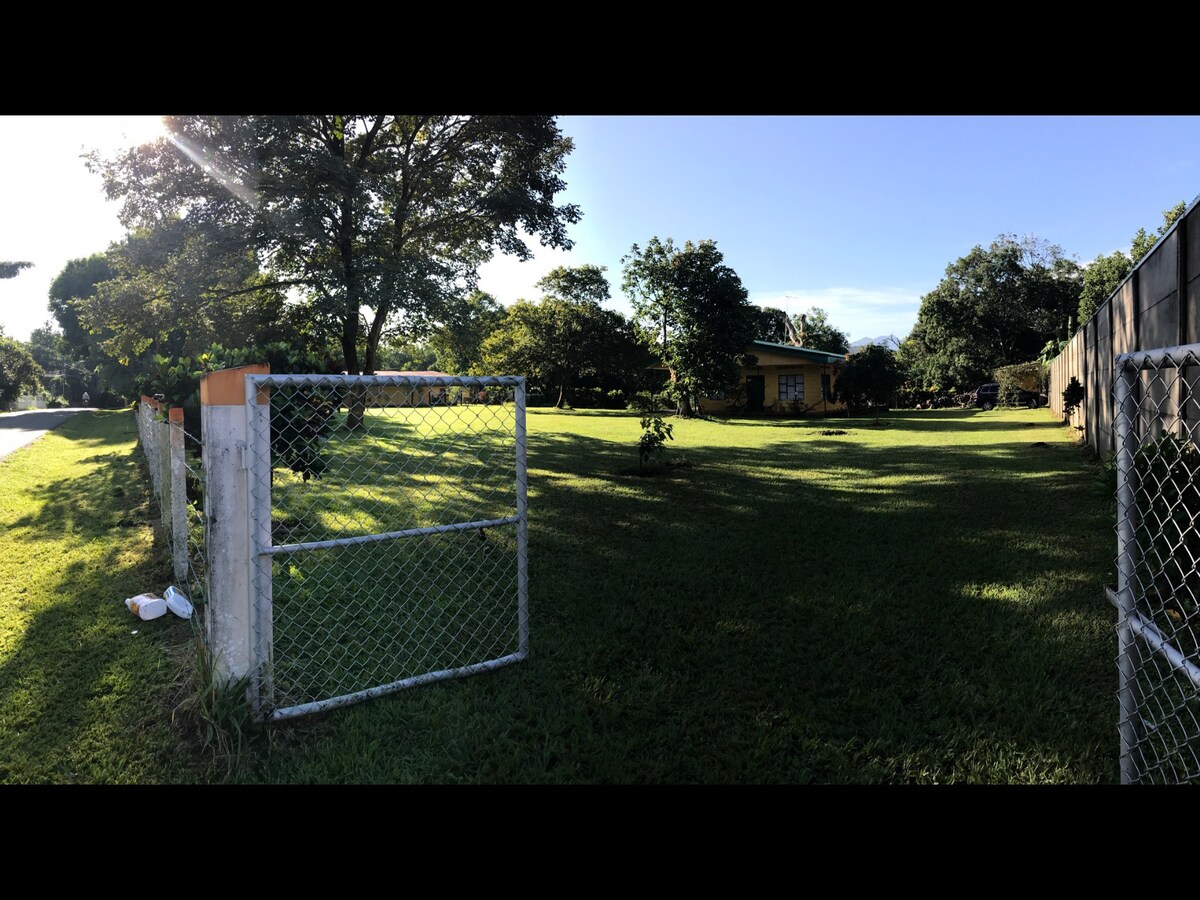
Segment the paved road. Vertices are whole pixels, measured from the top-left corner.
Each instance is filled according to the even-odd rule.
[[[72,415],[83,410],[79,408],[48,410],[32,410],[0,414],[0,459],[35,440],[47,431],[56,427]]]

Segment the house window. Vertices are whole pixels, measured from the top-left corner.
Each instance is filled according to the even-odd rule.
[[[801,374],[794,375],[779,375],[779,383],[778,398],[783,401],[804,401],[804,376]]]
[[[831,376],[827,374],[821,374],[821,382],[822,400],[831,403],[832,399]]]

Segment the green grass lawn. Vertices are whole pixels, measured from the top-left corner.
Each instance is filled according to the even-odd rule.
[[[529,551],[531,651],[528,661],[493,673],[423,687],[268,729],[230,777],[237,782],[388,783],[433,782],[575,783],[1110,782],[1117,780],[1114,613],[1102,595],[1115,545],[1108,497],[1068,431],[1043,411],[924,411],[891,414],[882,420],[676,421],[671,453],[691,463],[659,478],[636,478],[636,415],[529,411]],[[136,621],[119,601],[167,571],[151,545],[146,492],[133,473],[131,419],[81,416],[0,467],[0,778],[7,781],[200,781],[223,776],[169,721],[172,646],[186,641],[186,623]],[[87,656],[71,660],[67,643],[83,632],[94,635]],[[41,566],[24,566],[13,559],[50,547]],[[94,526],[72,499],[78,490],[97,513]],[[44,469],[46,442],[53,442],[56,469]]]
[[[188,623],[173,616],[143,623],[128,612],[123,599],[148,590],[162,591],[170,572],[149,528],[149,490],[136,448],[137,431],[130,413],[91,412],[78,414],[38,441],[0,461],[0,783],[146,783],[205,780],[209,769],[207,759],[187,751],[187,738],[171,726],[173,683],[182,669],[180,644],[189,634]]]

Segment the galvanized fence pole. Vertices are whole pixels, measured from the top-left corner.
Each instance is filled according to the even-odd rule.
[[[250,519],[252,554],[253,633],[251,691],[252,705],[256,713],[261,714],[270,707],[274,693],[272,677],[273,625],[272,562],[271,490],[272,486],[270,436],[270,386],[259,387],[252,376],[245,376],[244,383],[248,428],[247,456],[250,484]]]
[[[1119,727],[1121,745],[1120,774],[1122,784],[1135,783],[1140,775],[1137,754],[1141,730],[1135,654],[1137,650],[1130,622],[1134,609],[1134,585],[1137,560],[1135,495],[1137,490],[1135,460],[1139,439],[1136,428],[1138,404],[1134,389],[1141,372],[1126,356],[1117,359],[1114,398],[1118,413],[1116,422],[1117,466],[1117,562],[1118,576],[1117,593],[1118,607]]]
[[[526,459],[527,443],[526,420],[526,381],[521,377],[514,391],[515,421],[514,425],[516,460],[517,562],[518,612],[518,650],[516,656],[523,660],[528,656],[529,634],[528,606],[527,533],[527,470]]]

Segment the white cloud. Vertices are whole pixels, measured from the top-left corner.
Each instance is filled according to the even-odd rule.
[[[824,309],[834,326],[850,334],[851,340],[893,334],[902,339],[908,335],[915,323],[922,295],[919,291],[900,288],[863,289],[847,287],[835,287],[814,290],[797,289],[780,292],[752,292],[749,299],[755,304],[783,309],[793,316],[814,306]]]
[[[542,292],[534,285],[557,266],[569,267],[582,265],[587,261],[578,260],[573,252],[543,247],[534,241],[530,249],[535,253],[532,259],[524,261],[512,256],[499,254],[479,269],[479,288],[491,294],[503,304],[509,305],[521,299],[533,301],[540,299]],[[612,281],[612,272],[606,272],[607,277]]]

